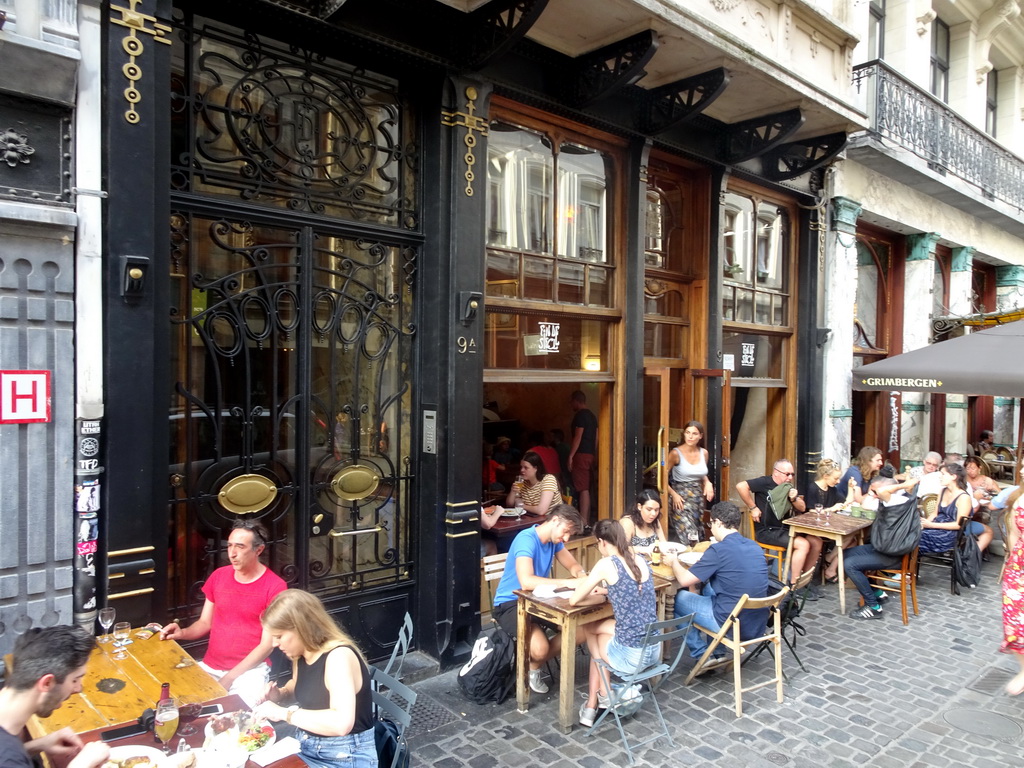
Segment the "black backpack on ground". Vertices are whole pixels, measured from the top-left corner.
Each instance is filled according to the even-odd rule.
[[[975,588],[980,579],[982,556],[976,536],[969,531],[970,522],[966,522],[958,534],[953,552],[953,562],[951,584],[954,593],[960,595],[960,585],[970,588]]]
[[[460,670],[458,676],[458,684],[466,698],[477,704],[502,703],[512,692],[515,682],[514,672],[515,652],[515,643],[500,627],[489,635],[481,634],[474,645],[471,658]]]
[[[780,620],[783,630],[788,626],[793,626],[796,633],[804,635],[804,630],[795,620],[800,614],[802,601],[792,588],[783,599],[777,609],[780,615]],[[769,573],[768,595],[776,594],[788,585]],[[769,627],[773,626],[773,621],[769,615]]]

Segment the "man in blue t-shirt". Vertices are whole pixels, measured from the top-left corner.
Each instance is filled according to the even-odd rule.
[[[741,512],[733,502],[723,501],[714,505],[710,511],[711,533],[715,542],[704,552],[699,561],[688,570],[674,557],[667,558],[682,589],[676,595],[674,617],[678,618],[692,613],[694,623],[713,631],[718,631],[744,593],[752,598],[764,598],[768,593],[768,570],[766,560],[758,543],[739,534]],[[740,623],[742,640],[750,639],[762,633],[767,625],[768,609],[743,611]],[[687,644],[693,657],[698,660],[707,649],[710,641],[704,633],[692,630],[687,634]],[[703,594],[692,592],[687,588],[704,583]]]
[[[495,594],[492,616],[502,629],[515,639],[517,633],[517,597],[514,590],[532,591],[542,584],[554,586],[575,587],[578,579],[586,573],[569,551],[564,548],[564,543],[582,528],[579,512],[569,505],[558,504],[550,508],[542,523],[522,531],[515,537],[510,548],[503,573]],[[536,693],[546,693],[550,687],[540,679],[540,668],[546,661],[560,654],[561,637],[557,634],[548,641],[544,628],[558,629],[550,623],[534,619],[530,637],[529,686]],[[556,558],[561,565],[573,575],[573,579],[553,579],[549,577],[552,565]],[[574,641],[577,645],[583,642],[584,636],[578,632]]]

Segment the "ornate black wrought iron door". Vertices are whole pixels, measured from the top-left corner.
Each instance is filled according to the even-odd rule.
[[[412,575],[408,519],[413,295],[417,247],[411,122],[393,81],[179,12],[174,78],[171,298],[170,494],[172,537],[169,604],[179,617],[195,613],[202,604],[201,584],[218,562],[227,530],[238,515],[261,520],[271,530],[270,565],[292,585],[310,589],[328,600],[408,582]]]

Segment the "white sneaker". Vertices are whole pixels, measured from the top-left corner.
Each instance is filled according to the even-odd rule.
[[[549,692],[549,686],[541,680],[541,672],[538,668],[537,670],[530,670],[528,676],[529,686],[532,691],[538,693],[543,694]]]
[[[608,709],[610,704],[610,700],[608,695],[599,691],[598,694],[598,707],[601,709]]]
[[[592,727],[597,715],[597,709],[587,707],[587,702],[584,702],[581,706],[579,713],[579,723],[586,727]]]

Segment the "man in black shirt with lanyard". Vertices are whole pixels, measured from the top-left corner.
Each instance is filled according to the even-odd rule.
[[[782,458],[774,463],[772,474],[738,483],[736,489],[741,499],[747,506],[754,524],[755,538],[759,543],[782,547],[788,547],[789,532],[782,522],[792,511],[803,513],[806,509],[803,497],[799,496],[793,484],[794,469],[790,460]],[[818,537],[807,537],[800,535],[794,539],[790,567],[790,582],[795,581],[803,571],[805,564],[809,567],[815,566],[820,553],[821,541]],[[817,599],[812,590],[807,594],[808,599]]]

